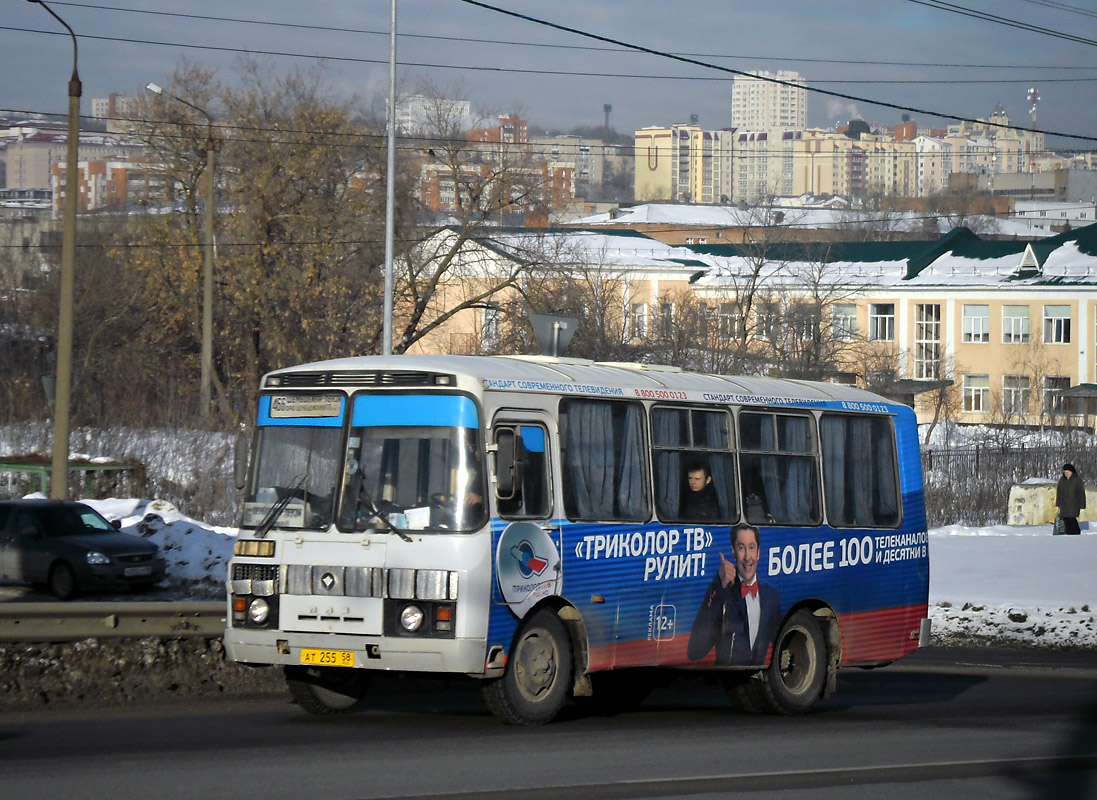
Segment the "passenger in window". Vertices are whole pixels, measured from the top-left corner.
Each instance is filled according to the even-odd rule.
[[[715,521],[721,518],[718,500],[710,471],[707,465],[700,462],[695,462],[687,468],[686,476],[687,488],[681,504],[681,518],[688,521]]]
[[[781,621],[780,596],[775,588],[758,580],[757,569],[761,554],[760,533],[756,527],[741,522],[732,532],[733,561],[728,561],[720,552],[720,563],[716,577],[706,593],[692,627],[687,648],[687,658],[697,661],[704,658],[715,648],[715,665],[720,666],[763,666],[768,660],[770,648]]]
[[[744,510],[747,521],[753,524],[760,524],[774,521],[766,514],[764,503],[757,493],[750,492],[744,498]]]

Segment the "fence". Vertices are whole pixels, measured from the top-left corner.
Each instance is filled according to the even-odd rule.
[[[1063,463],[1074,463],[1084,480],[1097,479],[1097,446],[1087,437],[1078,443],[1048,446],[1027,446],[1019,444],[987,445],[942,449],[923,449],[922,456],[926,495],[927,519],[930,528],[951,524],[984,525],[1003,523],[1006,518],[1010,485],[1032,478],[1058,479]]]

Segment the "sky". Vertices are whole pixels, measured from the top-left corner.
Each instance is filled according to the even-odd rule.
[[[1090,0],[964,0],[941,7],[940,0],[770,0],[750,3],[708,0],[605,2],[494,0],[495,7],[622,42],[735,70],[797,70],[812,87],[862,98],[855,100],[808,94],[808,125],[824,127],[856,118],[893,126],[904,112],[866,102],[875,100],[915,109],[909,114],[922,125],[943,126],[948,120],[924,112],[985,118],[999,102],[1015,124],[1030,126],[1028,89],[1038,88],[1037,127],[1094,139],[1049,139],[1049,144],[1084,149],[1097,147],[1097,11]],[[729,126],[732,73],[640,53],[457,0],[398,0],[398,81],[411,92],[426,82],[488,114],[518,112],[533,125],[551,129],[603,125],[605,104],[613,105],[609,124],[620,132],[687,121],[695,113],[705,129]],[[154,0],[76,0],[49,4],[77,33],[85,115],[93,97],[140,92],[149,81],[169,86],[171,73],[185,61],[216,68],[221,79],[233,81],[240,52],[265,53],[267,68],[279,72],[311,66],[322,56],[332,96],[374,107],[388,89],[390,0],[269,0],[265,3],[202,0],[170,5]],[[34,112],[65,113],[72,60],[71,39],[35,0],[0,0],[0,117]],[[995,15],[1010,25],[971,16],[973,12]],[[1045,28],[1050,34],[1017,28],[1017,24]]]

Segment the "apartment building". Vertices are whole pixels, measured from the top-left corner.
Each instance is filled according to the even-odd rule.
[[[158,170],[150,170],[146,164],[112,161],[81,160],[78,166],[77,184],[78,192],[78,214],[112,208],[119,209],[132,204],[142,204],[150,202],[155,194],[158,201],[162,196],[163,177]],[[61,162],[54,165],[51,177],[52,209],[54,218],[61,216],[66,200],[66,162]]]
[[[807,98],[806,83],[797,72],[789,71],[768,72],[758,71],[746,76],[739,76],[734,79],[732,87],[731,128],[752,130],[765,130],[773,128],[800,129],[807,127]]]
[[[651,126],[635,132],[635,199],[640,202],[660,200],[701,203],[727,203],[732,195],[733,174],[732,170],[733,132],[724,130],[707,131],[695,125],[673,125],[669,127]]]
[[[412,94],[397,99],[395,122],[398,133],[409,136],[463,136],[472,125],[471,106],[469,100],[432,97],[419,94]]]
[[[543,137],[531,137],[529,141],[531,154],[535,158],[558,163],[569,163],[573,165],[575,183],[581,190],[594,186],[599,186],[603,183],[606,167],[606,147],[601,139],[584,138],[574,135],[558,135]]]
[[[5,184],[0,188],[15,189],[33,189],[50,188],[54,167],[67,159],[67,133],[50,129],[26,127],[10,131],[7,136],[0,138],[0,158],[4,165]],[[134,162],[144,157],[145,145],[122,135],[81,133],[79,140],[80,161],[103,161]]]
[[[90,105],[91,116],[96,119],[100,119],[106,122],[108,132],[115,133],[122,133],[132,129],[134,120],[140,111],[141,105],[145,101],[143,97],[110,93],[106,98],[92,98]]]

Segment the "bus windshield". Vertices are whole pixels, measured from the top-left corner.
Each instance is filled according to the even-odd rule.
[[[469,398],[455,395],[361,395],[355,398],[346,450],[338,524],[341,530],[358,531],[373,527],[407,530],[472,531],[486,524],[486,506],[481,447],[477,437],[477,408]]]
[[[476,530],[485,523],[484,489],[479,448],[471,429],[433,426],[407,426],[379,427],[352,428],[348,441],[345,478],[340,508],[339,527],[345,530],[363,530],[381,521],[399,530]]]
[[[342,462],[340,450],[341,430],[336,427],[318,427],[277,426],[259,428],[256,470],[252,493],[246,498],[243,527],[258,527],[281,500],[284,505],[276,519],[269,522],[282,527],[324,529],[332,524],[333,502],[338,481],[338,471]]]

